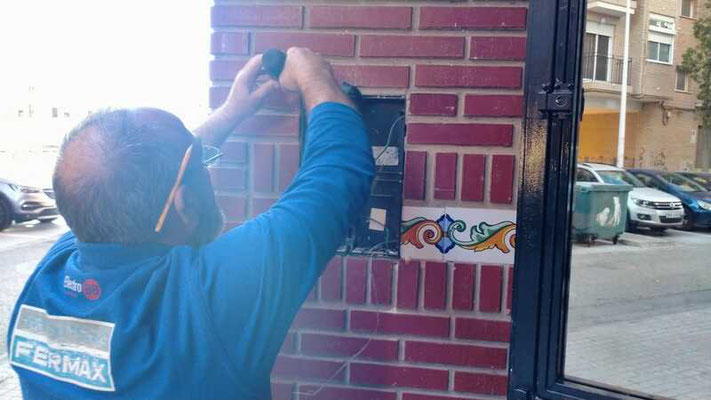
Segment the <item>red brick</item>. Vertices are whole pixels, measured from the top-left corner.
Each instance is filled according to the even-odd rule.
[[[508,270],[508,276],[507,293],[506,308],[508,313],[510,314],[512,307],[513,284],[514,278],[514,271],[513,267],[509,267]]]
[[[212,110],[216,109],[220,107],[226,100],[229,93],[230,89],[229,87],[223,87],[213,86],[209,88],[209,105]]]
[[[239,26],[266,27],[283,27],[300,28],[302,25],[302,7],[293,5],[219,5],[213,7],[211,11],[211,26],[216,27]]]
[[[397,308],[417,309],[419,285],[419,275],[420,263],[417,261],[411,261],[407,262],[400,260],[398,267]]]
[[[277,357],[276,361],[271,372],[272,376],[276,377],[317,380],[343,381],[345,376],[345,371],[342,369],[343,363],[339,361],[328,361],[300,358],[282,355]]]
[[[507,376],[503,375],[496,375],[456,371],[454,379],[454,390],[461,392],[468,392],[480,394],[497,395],[505,395],[507,391]]]
[[[291,136],[297,136],[299,129],[299,121],[298,116],[280,115],[270,115],[258,114],[246,120],[237,128],[236,133],[240,135],[268,135]]]
[[[289,332],[286,336],[282,344],[280,351],[280,353],[290,354],[295,352],[296,350],[296,334],[293,332]]]
[[[490,201],[493,203],[511,204],[513,200],[513,180],[515,164],[515,157],[512,155],[494,155],[492,158],[491,185],[490,192]]]
[[[507,351],[505,348],[498,348],[470,345],[444,344],[414,341],[407,341],[405,347],[405,360],[417,363],[426,363],[447,364],[461,366],[504,369],[506,367]]]
[[[241,142],[227,141],[221,146],[221,150],[224,154],[221,160],[231,162],[235,162],[242,163],[246,161],[247,157],[247,150],[248,144],[245,142]]]
[[[462,179],[461,199],[465,201],[484,201],[485,172],[485,156],[481,154],[467,154],[463,156]]]
[[[443,390],[447,389],[448,381],[448,371],[443,370],[408,367],[391,366],[359,363],[352,363],[350,367],[350,383],[385,386],[409,387],[436,390]]]
[[[272,48],[277,48],[282,50],[286,50],[290,47],[303,47],[308,48],[317,53],[328,56],[344,56],[349,57],[354,55],[355,43],[355,36],[348,34],[312,33],[282,32],[258,32],[254,34],[254,44],[256,53],[260,53]]]
[[[301,308],[297,314],[292,324],[292,328],[297,329],[305,328],[309,329],[330,330],[343,330],[345,327],[345,311],[343,310],[320,309],[314,308]]]
[[[334,73],[337,79],[341,80],[360,87],[387,88],[407,88],[409,85],[409,67],[405,66],[383,66],[361,65],[333,65]]]
[[[279,184],[278,188],[280,192],[285,190],[291,182],[299,167],[299,146],[294,144],[284,144],[279,146]]]
[[[467,88],[503,88],[516,89],[521,87],[522,81],[522,70],[520,67],[486,66],[454,66],[432,65],[416,65],[415,85],[418,87],[444,87]]]
[[[316,286],[314,286],[309,292],[309,293],[307,296],[306,301],[316,301],[318,297],[317,290],[318,290]]]
[[[361,35],[360,52],[360,57],[383,57],[390,58],[394,57],[417,58],[460,58],[464,57],[464,49],[465,41],[464,37],[424,36],[386,35]]]
[[[471,42],[469,59],[482,60],[508,60],[521,61],[525,60],[526,54],[526,37],[471,37]]]
[[[251,216],[253,217],[267,211],[277,200],[274,198],[256,198],[252,197],[252,203]]]
[[[228,221],[240,221],[244,219],[246,215],[246,200],[243,196],[220,195],[216,195],[216,200]]]
[[[209,66],[209,71],[210,79],[214,81],[217,80],[233,80],[237,73],[245,64],[247,60],[211,60]]]
[[[451,397],[447,396],[435,395],[428,395],[413,393],[403,393],[402,400],[472,400],[471,398]]]
[[[455,264],[454,267],[452,308],[458,310],[472,310],[473,308],[474,285],[475,281],[474,266],[467,264]]]
[[[412,7],[357,6],[313,6],[309,8],[310,18],[309,27],[314,28],[358,28],[381,29],[406,29],[411,27],[411,21]]]
[[[392,302],[392,287],[393,263],[386,260],[372,260],[371,271],[372,276],[371,283],[371,303],[376,304],[381,304],[390,305]]]
[[[503,277],[503,272],[501,266],[485,266],[481,266],[481,278],[479,294],[479,310],[485,312],[501,312],[501,301]]]
[[[457,167],[457,153],[437,153],[435,160],[435,175],[434,192],[433,196],[435,199],[450,200],[454,200],[456,195]]]
[[[305,385],[301,385],[299,391],[300,395],[299,400],[331,400],[335,399],[342,400],[395,400],[397,396],[395,392],[379,391],[367,389],[344,387],[330,387]]]
[[[510,322],[502,321],[495,321],[478,319],[462,318],[456,318],[455,325],[455,337],[461,339],[480,340],[491,341],[508,342],[510,338]]]
[[[294,385],[293,383],[287,383],[271,382],[271,388],[272,400],[292,400],[293,389]]]
[[[214,32],[211,37],[211,54],[227,54],[246,55],[249,51],[248,41],[249,37],[247,32]]]
[[[447,283],[446,263],[440,262],[425,262],[424,305],[425,309],[444,309],[446,305]]]
[[[342,298],[342,258],[337,256],[330,261],[321,277],[321,289],[322,299],[325,301],[340,301]]]
[[[498,146],[511,147],[513,142],[513,126],[504,124],[453,124],[431,123],[411,123],[408,127],[408,143],[415,144],[435,144],[469,146]]]
[[[299,109],[300,105],[300,97],[298,93],[279,91],[274,91],[264,99],[262,106],[267,109],[286,111],[295,111]]]
[[[274,145],[265,143],[258,143],[254,145],[252,161],[252,185],[254,191],[261,192],[270,192],[273,190],[274,182]]]
[[[468,95],[465,99],[465,115],[470,116],[493,117],[519,117],[523,115],[523,97],[514,95]]]
[[[416,93],[410,95],[410,113],[414,115],[428,115],[451,116],[456,116],[457,112],[457,104],[458,100],[457,95],[451,94],[436,94]]]
[[[214,167],[209,169],[212,184],[214,188],[222,190],[241,190],[246,188],[246,171],[242,168],[230,168]]]
[[[422,7],[420,11],[420,21],[419,25],[420,29],[497,29],[520,30],[525,29],[526,23],[526,8],[520,7],[513,8],[509,7]]]
[[[398,360],[398,340],[377,340],[370,338],[362,338],[304,333],[301,336],[301,351],[306,355],[327,356],[350,357],[358,354],[357,358],[390,361]]]
[[[351,310],[350,326],[353,331],[362,331],[373,332],[377,330],[378,333],[394,334],[405,334],[436,337],[448,337],[450,332],[449,325],[449,317],[444,317],[428,316],[408,314],[399,314]]]
[[[427,163],[427,152],[421,151],[407,151],[405,159],[405,174],[403,186],[404,196],[406,199],[421,200],[425,200],[426,167]]]
[[[348,258],[346,261],[346,291],[345,298],[347,303],[358,304],[365,304],[366,288],[367,264],[367,259],[363,258]]]

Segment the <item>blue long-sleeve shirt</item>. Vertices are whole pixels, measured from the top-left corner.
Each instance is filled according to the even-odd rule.
[[[292,319],[346,233],[347,228],[365,205],[374,173],[373,159],[361,117],[351,109],[338,103],[324,103],[311,112],[301,166],[289,188],[267,212],[226,233],[199,249],[186,246],[94,244],[80,242],[68,232],[48,252],[26,284],[12,315],[8,337],[9,359],[20,378],[25,399],[270,399],[269,374]]]

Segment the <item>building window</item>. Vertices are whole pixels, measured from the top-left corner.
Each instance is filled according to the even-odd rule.
[[[678,68],[677,67],[676,78],[676,90],[684,92],[688,91],[688,74],[684,71]]]
[[[694,16],[694,1],[692,0],[681,0],[681,16],[691,18],[695,17]]]
[[[670,17],[654,14],[650,14],[649,26],[648,53],[647,59],[650,61],[671,64],[673,59],[674,38],[676,33],[675,26],[675,19]]]
[[[670,64],[672,55],[672,43],[663,43],[657,40],[653,40],[650,35],[650,39],[648,43],[648,60],[653,61]]]

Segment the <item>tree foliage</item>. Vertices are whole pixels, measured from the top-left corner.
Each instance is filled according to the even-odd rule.
[[[705,10],[701,13],[702,17],[697,20],[694,25],[693,32],[698,43],[696,47],[688,49],[683,56],[682,69],[686,72],[697,82],[699,89],[697,97],[701,102],[701,110],[705,127],[711,127],[711,0],[705,0],[704,5]]]

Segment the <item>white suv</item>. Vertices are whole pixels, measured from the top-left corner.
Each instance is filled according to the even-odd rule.
[[[628,197],[628,230],[633,230],[641,226],[648,227],[653,230],[661,232],[668,228],[677,228],[682,226],[684,214],[682,203],[680,199],[672,195],[653,188],[646,187],[641,181],[625,170],[611,165],[591,163],[583,163],[577,165],[576,182],[593,182],[611,184],[622,184],[634,186]]]

